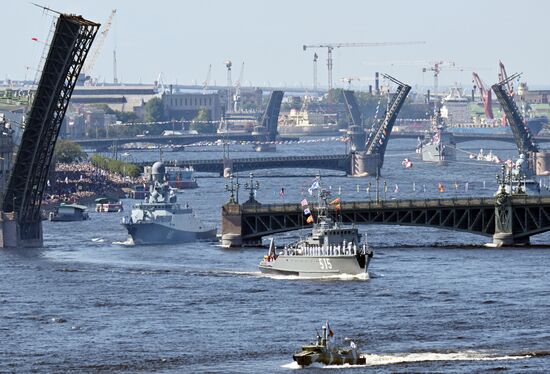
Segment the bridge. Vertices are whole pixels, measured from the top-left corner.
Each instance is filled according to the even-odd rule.
[[[100,25],[75,15],[60,14],[57,20],[53,36],[29,114],[26,120],[19,148],[7,187],[2,196],[2,212],[0,218],[0,247],[34,247],[41,246],[43,241],[40,211],[42,199],[56,142],[67,107],[83,64]]]
[[[165,162],[171,166],[186,167],[192,166],[195,172],[204,172],[217,173],[221,176],[228,176],[232,173],[263,169],[286,168],[308,168],[328,170],[341,170],[350,173],[350,154],[341,154],[339,155],[301,156],[290,156],[272,157],[227,159],[210,160],[194,160]],[[141,167],[150,166],[149,162],[135,163]]]
[[[329,214],[335,218],[339,213],[343,223],[422,226],[467,232],[492,237],[495,246],[502,246],[528,244],[531,236],[550,230],[550,197],[519,195],[510,195],[502,191],[496,198],[474,198],[415,200],[369,201],[342,202],[340,211],[336,211],[334,206],[329,206]],[[222,245],[227,246],[258,245],[263,237],[289,231],[307,228],[301,204],[263,204],[251,199],[239,206],[233,199],[222,207]],[[316,209],[311,208],[314,215]]]

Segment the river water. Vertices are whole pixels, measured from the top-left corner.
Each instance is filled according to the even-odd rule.
[[[534,247],[493,249],[482,246],[491,238],[424,227],[361,226],[375,252],[368,277],[314,280],[260,276],[257,266],[266,248],[223,249],[214,243],[130,247],[121,244],[127,236],[119,222],[121,215],[91,213],[91,220],[77,223],[44,222],[44,249],[0,250],[0,372],[88,372],[235,373],[288,372],[297,368],[292,362],[292,353],[312,339],[325,320],[329,320],[337,338],[351,337],[368,357],[367,367],[348,368],[353,372],[444,372],[461,373],[502,371],[515,372],[544,372],[550,365],[550,274],[550,235],[543,234],[533,238]],[[470,160],[461,151],[459,161],[443,168],[415,161],[412,169],[402,169],[402,158],[413,157],[414,140],[395,140],[390,143],[381,181],[387,180],[386,199],[492,195],[499,166]],[[261,185],[256,198],[265,203],[282,201],[278,191],[285,187],[285,202],[299,202],[304,196],[317,170],[273,170],[256,172]],[[228,198],[224,188],[227,180],[206,176],[198,179],[200,188],[182,193],[179,201],[190,203],[203,220],[220,226],[220,207]],[[343,200],[369,199],[366,187],[371,182],[370,198],[374,198],[375,182],[369,178],[347,178],[337,172],[322,171],[324,184],[341,193]],[[327,143],[281,145],[277,154],[311,154],[344,152],[343,144]],[[165,153],[165,158],[220,158],[220,148],[211,147],[203,150]],[[515,153],[509,144],[463,143],[460,148],[476,152],[492,145],[494,153],[506,158]],[[234,146],[232,157],[251,156],[247,146]],[[299,237],[296,231],[275,237],[279,244]],[[134,152],[134,159],[155,159],[156,152]],[[305,372],[324,372],[327,367],[312,367]],[[445,183],[446,193],[437,192],[437,183]],[[125,200],[126,215],[133,201]]]

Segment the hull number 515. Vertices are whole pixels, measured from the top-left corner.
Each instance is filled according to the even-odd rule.
[[[321,270],[330,270],[332,269],[332,265],[330,261],[330,259],[326,258],[319,258],[319,262]]]

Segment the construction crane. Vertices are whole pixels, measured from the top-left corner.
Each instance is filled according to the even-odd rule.
[[[435,61],[437,62],[432,62],[430,66],[428,67],[424,67],[421,72],[433,71],[434,81],[434,97],[437,97],[438,91],[438,78],[440,73],[443,68],[447,69],[448,68],[453,68],[456,70],[463,70],[460,68],[456,67],[456,66],[454,62],[446,61]]]
[[[224,64],[227,70],[227,105],[226,112],[229,112],[231,107],[232,107],[232,79],[231,75],[232,65],[232,61],[227,59],[224,63]]]
[[[348,84],[348,89],[351,88],[352,82],[355,81],[359,82],[362,81],[373,81],[374,79],[375,78],[367,77],[359,77],[353,76],[355,77],[344,77],[340,79],[340,81]]]
[[[210,63],[208,70],[207,75],[204,81],[203,82],[203,92],[206,92],[208,89],[211,77],[211,74],[212,66]]]
[[[327,48],[327,57],[328,79],[328,85],[329,95],[332,88],[332,78],[333,62],[332,53],[334,49],[348,47],[380,47],[389,46],[406,45],[425,44],[425,41],[412,41],[410,42],[383,42],[361,43],[328,43],[308,45],[303,45],[303,50],[306,51],[309,47],[309,49],[316,48]]]
[[[241,66],[241,68],[238,79],[235,83],[235,94],[233,98],[234,100],[234,112],[236,112],[241,109],[240,108],[240,101],[241,97],[240,95],[241,83],[243,78],[244,72],[244,65],[245,67],[244,61]]]
[[[314,53],[313,60],[313,90],[316,91],[317,89],[317,65],[318,57],[317,53]]]
[[[473,71],[474,87],[474,91],[477,85],[478,90],[479,89],[483,104],[485,114],[487,118],[491,120],[494,119],[494,116],[492,108],[492,103],[491,90],[486,90],[484,85],[481,79],[477,73]]]
[[[506,82],[504,86],[505,89],[507,94],[512,98],[513,98],[515,94],[514,90],[513,81],[513,79],[509,81],[505,66],[499,59],[499,69],[498,78],[499,82]],[[503,111],[501,119],[501,123],[502,125],[506,125],[508,121],[507,120],[507,115],[505,111]]]
[[[505,66],[499,59],[499,72],[498,76],[499,82],[503,82],[504,81],[506,82],[505,87],[508,92],[509,95],[513,97],[514,93],[513,80],[508,80],[508,77]]]
[[[96,41],[94,49],[90,53],[90,57],[86,61],[85,65],[83,66],[82,71],[85,75],[90,76],[92,70],[96,62],[98,56],[109,32],[112,22],[117,10],[113,9],[102,31]]]

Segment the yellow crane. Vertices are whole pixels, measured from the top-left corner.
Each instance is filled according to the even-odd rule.
[[[410,41],[408,42],[378,42],[364,43],[360,42],[356,43],[327,43],[307,45],[303,45],[303,50],[312,49],[327,48],[327,57],[328,79],[328,85],[329,93],[332,88],[332,74],[333,64],[332,51],[337,48],[358,47],[380,47],[389,46],[408,45],[412,45],[425,44],[425,41]]]

